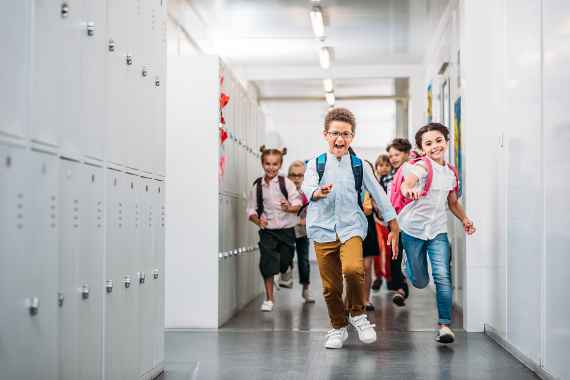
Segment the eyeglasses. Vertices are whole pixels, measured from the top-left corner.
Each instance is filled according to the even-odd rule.
[[[341,137],[346,140],[352,139],[354,136],[352,132],[345,132],[334,131],[330,132],[327,132],[327,136],[328,135],[336,139],[336,138]]]
[[[304,176],[304,174],[290,174],[289,177],[299,178],[303,178]]]

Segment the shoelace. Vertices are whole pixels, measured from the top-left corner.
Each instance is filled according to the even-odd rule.
[[[377,326],[375,324],[371,324],[366,317],[366,316],[362,315],[364,316],[354,318],[353,321],[353,325],[357,328],[361,330],[363,330],[367,328],[373,328]]]
[[[327,332],[327,338],[329,338],[335,336],[342,337],[342,330],[340,329],[332,329]]]

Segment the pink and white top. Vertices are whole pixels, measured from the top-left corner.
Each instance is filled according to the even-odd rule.
[[[264,207],[264,211],[262,215],[268,222],[267,229],[282,229],[295,227],[299,222],[299,217],[294,213],[285,212],[281,208],[281,201],[286,200],[280,189],[277,175],[268,184],[264,177],[261,182]],[[302,206],[302,199],[300,194],[293,182],[289,179],[285,177],[285,183],[289,198],[289,201],[292,206]],[[248,197],[247,212],[248,218],[253,215],[257,215],[256,184],[250,190]]]
[[[442,233],[447,233],[448,194],[456,188],[456,176],[452,169],[446,164],[442,166],[431,159],[433,173],[432,184],[427,195],[406,205],[401,211],[398,216],[398,221],[402,230],[407,234],[421,240],[430,240]],[[414,165],[406,163],[403,169],[404,178],[412,173],[420,179],[415,188],[424,189],[428,176],[428,172],[420,161]]]

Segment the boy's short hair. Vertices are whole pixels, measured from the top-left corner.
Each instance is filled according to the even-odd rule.
[[[354,114],[349,110],[345,108],[332,108],[327,114],[325,118],[324,125],[324,130],[327,131],[331,122],[336,121],[346,122],[351,125],[353,134],[356,126],[356,122]]]
[[[387,146],[386,151],[389,152],[391,148],[393,148],[401,152],[408,153],[410,153],[412,146],[409,140],[405,138],[397,138],[393,139],[392,143]]]
[[[381,153],[377,158],[375,162],[374,168],[377,168],[381,163],[385,163],[391,166],[390,159],[389,161],[389,157],[387,154]]]
[[[304,171],[305,169],[305,164],[303,161],[297,160],[291,163],[288,169],[288,176],[291,176],[292,174],[292,170],[295,168],[303,168]]]
[[[446,141],[449,141],[449,129],[440,123],[429,123],[418,130],[415,136],[415,141],[418,148],[422,150],[422,138],[424,134],[430,131],[437,131],[441,133],[444,137]]]

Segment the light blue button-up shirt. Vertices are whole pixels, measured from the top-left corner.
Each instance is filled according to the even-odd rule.
[[[327,160],[324,173],[320,184],[316,167],[316,158],[308,162],[302,189],[307,196],[311,196],[320,185],[332,183],[334,188],[326,198],[309,202],[306,221],[308,238],[320,243],[337,241],[337,235],[342,243],[357,235],[363,239],[367,236],[368,225],[366,217],[358,204],[354,176],[352,169],[350,155],[346,154],[340,160],[334,155],[327,153]],[[378,206],[385,221],[390,221],[396,218],[396,213],[386,194],[377,181],[369,165],[363,162],[363,189],[369,193]]]

